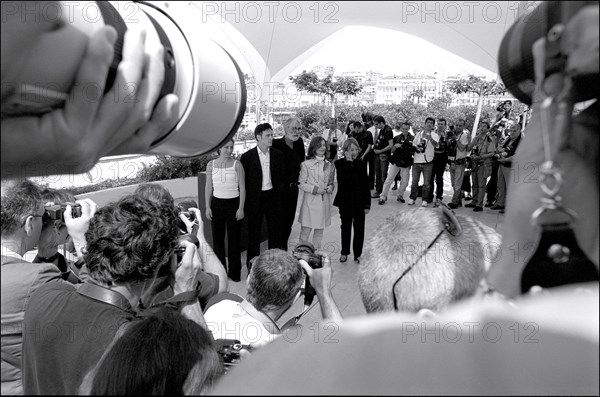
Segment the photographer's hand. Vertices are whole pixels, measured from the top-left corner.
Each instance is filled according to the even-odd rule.
[[[162,99],[153,111],[163,79],[162,47],[146,55],[145,32],[129,29],[124,35],[123,58],[118,68],[116,80],[110,91],[100,99],[89,100],[89,86],[103,93],[109,68],[113,58],[113,51],[116,33],[113,27],[105,26],[92,35],[76,76],[72,90],[63,108],[38,116],[9,117],[2,120],[2,177],[10,177],[17,173],[21,176],[34,175],[45,175],[51,171],[55,173],[80,173],[88,170],[103,156],[125,153],[145,152],[163,129],[174,122],[176,115],[177,96],[169,95]],[[42,162],[46,167],[31,167]],[[27,159],[23,159],[22,153],[28,153]]]
[[[66,206],[64,213],[65,224],[74,244],[78,258],[82,258],[84,254],[80,251],[86,246],[85,234],[89,227],[90,222],[97,210],[97,204],[89,198],[75,201],[81,205],[81,216],[73,218],[72,213],[72,209],[70,205]]]
[[[321,251],[314,252],[322,257],[322,267],[317,269],[312,269],[307,262],[301,259],[299,262],[309,278],[311,286],[315,289],[320,305],[323,318],[338,321],[342,321],[342,316],[333,298],[331,291],[331,283],[333,274],[333,270],[331,266],[329,257]]]
[[[200,245],[197,251],[197,255],[201,261],[204,271],[216,275],[219,279],[219,287],[218,292],[220,293],[229,291],[228,284],[228,277],[224,266],[220,261],[204,235],[204,223],[203,223],[200,210],[196,208],[189,208],[187,211],[194,212],[198,223],[197,237]]]

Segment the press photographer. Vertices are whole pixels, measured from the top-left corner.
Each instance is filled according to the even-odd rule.
[[[496,147],[496,140],[494,136],[490,131],[488,122],[483,121],[479,123],[479,128],[476,136],[468,147],[471,151],[470,159],[471,163],[472,186],[473,192],[473,200],[464,207],[473,208],[474,213],[483,211],[483,204],[486,191],[486,181],[492,174],[492,162]],[[489,202],[489,200],[494,198],[487,197]]]
[[[198,291],[198,300],[203,310],[207,303],[214,295],[228,291],[229,287],[225,269],[206,240],[201,216],[195,201],[191,200],[182,201],[177,204],[168,190],[159,183],[144,183],[137,187],[134,194],[139,197],[146,198],[156,203],[163,204],[174,210],[177,217],[178,239],[178,247],[176,251],[176,259],[179,264],[185,255],[187,242],[194,245],[202,268],[197,272],[196,285]],[[173,297],[174,292],[170,284],[170,260],[161,266],[156,276],[145,283],[141,300],[143,307],[150,307]]]
[[[2,280],[2,394],[23,394],[21,366],[24,311],[35,292],[45,284],[51,281],[66,279],[73,282],[79,281],[70,276],[67,264],[59,270],[54,262],[59,263],[57,246],[66,240],[67,233],[73,236],[74,242],[79,242],[82,237],[81,230],[85,231],[93,213],[92,202],[80,201],[82,211],[79,217],[74,219],[67,214],[65,223],[57,212],[62,213],[62,207],[58,206],[61,210],[47,212],[44,205],[50,196],[43,196],[39,186],[29,180],[2,180],[1,214]],[[28,261],[24,258],[26,253],[36,247],[40,249],[34,263]],[[60,219],[47,220],[45,225],[43,218],[54,215]],[[70,210],[72,206],[68,205],[65,209]]]
[[[197,23],[203,18],[200,9],[191,3],[169,2],[58,2],[52,3],[54,12],[47,12],[47,2],[2,2],[2,123],[2,177],[79,173],[87,171],[103,156],[151,152],[186,157],[196,156],[213,151],[236,132],[245,112],[246,89],[241,69],[225,49],[228,45],[209,40],[205,30],[218,27]],[[210,89],[216,86],[236,95],[228,95],[225,100]],[[95,20],[88,18],[95,11],[99,17]]]
[[[47,188],[42,191],[42,199],[45,204],[45,210],[43,218],[43,226],[37,248],[36,256],[33,261],[37,263],[52,263],[56,265],[61,272],[63,279],[76,283],[81,282],[78,276],[79,270],[83,264],[83,257],[77,257],[75,245],[73,238],[69,233],[69,229],[65,217],[65,213],[69,212],[72,218],[80,218],[82,215],[82,207],[80,203],[75,202],[76,198],[71,193],[60,191],[56,189]],[[63,254],[58,250],[63,247]],[[68,224],[73,229],[73,223]]]
[[[323,318],[340,323],[342,317],[331,293],[331,283],[333,272],[329,258],[321,253],[295,253],[303,258],[299,260],[291,254],[279,249],[271,249],[264,252],[254,260],[247,282],[247,298],[243,299],[237,295],[229,294],[215,297],[205,312],[206,325],[216,339],[234,339],[245,345],[259,347],[271,342],[280,336],[284,330],[298,321],[299,316],[293,317],[284,325],[278,325],[277,321],[292,307],[300,295],[305,272],[318,298]],[[318,257],[323,265],[319,268],[314,259]],[[313,263],[314,269],[305,259]]]
[[[86,241],[85,262],[89,270],[89,278],[78,288],[63,282],[48,282],[32,294],[24,317],[23,364],[23,382],[25,394],[75,394],[86,372],[96,364],[121,327],[136,320],[140,302],[146,281],[154,278],[161,267],[170,262],[170,273],[169,282],[175,296],[161,303],[181,311],[183,315],[201,325],[205,325],[198,299],[197,273],[202,266],[197,254],[195,245],[188,242],[182,242],[186,249],[183,259],[177,264],[174,253],[179,244],[178,239],[179,233],[174,207],[132,195],[128,195],[99,209],[93,217],[85,234]],[[59,332],[55,338],[42,337],[41,331],[50,328],[66,331]],[[94,338],[88,337],[81,327],[92,327],[97,330]],[[56,376],[56,368],[60,368],[61,376]]]

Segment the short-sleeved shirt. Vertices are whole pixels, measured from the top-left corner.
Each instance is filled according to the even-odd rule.
[[[274,341],[281,333],[277,325],[263,313],[259,312],[246,301],[238,302],[231,300],[222,300],[207,309],[204,317],[208,328],[216,339],[238,339],[242,344],[251,345],[262,345]]]
[[[119,328],[125,323],[137,320],[135,314],[109,304],[79,294],[75,286],[61,281],[47,283],[38,289],[32,296],[24,319],[23,344],[23,385],[25,394],[31,395],[77,394],[81,382],[87,373],[99,360],[114,338]]]
[[[383,149],[389,145],[389,141],[393,139],[393,132],[391,128],[387,125],[385,125],[385,126],[379,133],[376,141],[374,145],[375,149],[379,150]],[[387,151],[379,153],[380,154],[391,154],[391,149]]]

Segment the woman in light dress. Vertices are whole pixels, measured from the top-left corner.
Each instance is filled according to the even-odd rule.
[[[312,139],[309,145],[307,153],[307,159],[301,164],[301,168],[299,180],[299,188],[303,193],[302,203],[300,208],[299,221],[301,225],[300,241],[308,242],[311,231],[313,231],[313,244],[316,249],[320,248],[323,236],[324,228],[331,224],[331,209],[332,201],[331,197],[334,189],[335,167],[330,162],[325,159],[327,148],[326,140],[322,137],[317,136]]]

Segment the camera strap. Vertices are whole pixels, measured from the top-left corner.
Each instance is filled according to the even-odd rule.
[[[116,307],[126,312],[135,313],[135,312],[130,303],[122,294],[101,286],[89,282],[85,282],[76,290],[79,294],[87,297]]]
[[[546,97],[540,107],[545,161],[540,168],[540,187],[544,195],[540,200],[542,205],[532,214],[532,223],[540,232],[536,250],[525,266],[521,274],[521,292],[526,293],[533,286],[548,288],[569,284],[600,280],[598,269],[578,245],[572,226],[577,217],[576,213],[562,205],[562,198],[559,194],[563,181],[563,173],[555,160],[561,149],[567,143],[572,121],[573,99],[573,86],[569,77],[565,75],[562,89],[559,95]],[[554,128],[553,134],[557,139],[553,148],[550,143],[550,128]],[[552,103],[557,102],[557,112],[552,112]]]

